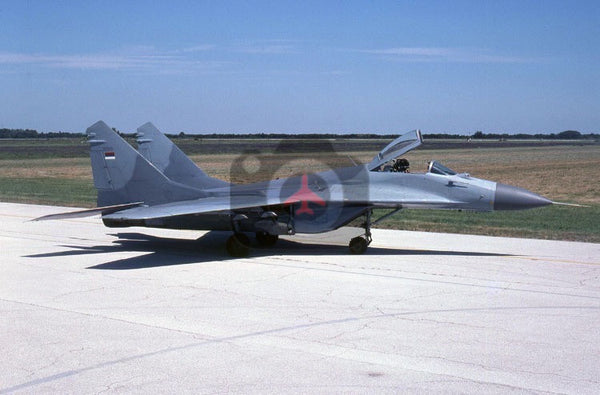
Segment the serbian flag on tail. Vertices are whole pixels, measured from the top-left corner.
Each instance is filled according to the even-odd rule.
[[[114,160],[115,158],[115,152],[113,151],[107,151],[103,154],[105,154],[105,159],[108,160]]]

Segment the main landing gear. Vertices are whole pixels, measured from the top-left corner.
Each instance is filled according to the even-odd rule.
[[[256,231],[256,239],[259,245],[265,247],[270,247],[274,245],[278,240],[278,235],[272,235],[266,232],[262,231],[258,231],[257,233]]]
[[[364,235],[352,238],[349,243],[349,251],[353,254],[362,254],[365,252],[372,241],[371,226],[385,219],[399,211],[401,207],[396,208],[372,222],[372,210],[368,209],[364,214],[365,220],[362,225],[365,230]],[[231,256],[238,257],[243,257],[247,256],[250,250],[250,240],[241,230],[238,222],[248,218],[244,215],[237,215],[233,222],[234,234],[227,240],[226,247],[227,251]],[[257,231],[256,238],[259,245],[265,247],[273,246],[278,241],[278,235],[273,235],[265,231]],[[288,234],[294,234],[291,230]]]
[[[365,229],[365,234],[351,239],[349,243],[349,249],[351,254],[363,254],[367,249],[372,240],[370,226],[371,228],[371,218],[372,212],[370,209],[365,212],[365,220],[363,226]]]
[[[231,236],[228,239],[226,243],[226,249],[229,254],[234,257],[244,257],[248,255],[250,250],[250,239],[245,234],[240,232],[236,232]],[[271,247],[276,243],[278,239],[278,235],[272,235],[265,232],[256,232],[256,238],[259,245],[265,247]]]
[[[233,218],[232,222],[232,226],[234,230],[234,234],[227,239],[226,245],[226,249],[229,254],[234,257],[244,257],[248,255],[250,248],[250,240],[245,234],[241,232],[240,226],[240,222],[249,219],[246,215],[242,214],[238,214]]]
[[[234,257],[244,257],[248,255],[250,250],[250,239],[241,230],[240,222],[249,219],[245,214],[238,214],[233,218],[232,225],[234,231],[234,235],[230,236],[226,243],[226,249],[229,254]],[[273,235],[265,231],[256,231],[256,239],[259,245],[265,247],[271,247],[278,241],[278,234]],[[271,214],[269,218],[273,217],[276,214]]]
[[[250,240],[245,234],[240,232],[236,232],[231,236],[228,239],[226,243],[226,249],[229,254],[234,257],[244,257],[248,255],[250,248]]]

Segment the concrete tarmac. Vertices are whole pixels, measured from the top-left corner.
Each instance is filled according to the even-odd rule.
[[[503,392],[598,393],[600,386],[600,244],[398,231],[374,230],[374,241],[365,256],[348,255],[346,242],[361,231],[349,228],[328,234],[285,238],[272,249],[255,248],[247,259],[228,258],[224,248],[226,233],[159,230],[140,228],[105,229],[98,217],[44,222],[26,222],[34,217],[69,210],[58,207],[0,203],[0,393],[195,392],[291,393]]]

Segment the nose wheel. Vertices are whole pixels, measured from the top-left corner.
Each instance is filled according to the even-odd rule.
[[[372,240],[370,226],[371,228],[371,211],[370,209],[365,212],[365,220],[363,225],[365,229],[365,234],[351,239],[349,243],[349,249],[351,254],[362,254],[366,251]]]
[[[364,236],[360,236],[354,238],[350,240],[349,247],[350,253],[353,254],[362,254],[366,251],[369,244],[367,240]]]

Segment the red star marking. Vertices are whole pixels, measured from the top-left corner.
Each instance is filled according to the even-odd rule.
[[[288,198],[285,202],[287,204],[292,204],[301,201],[301,207],[295,213],[299,214],[305,213],[313,216],[314,212],[308,205],[309,202],[317,204],[321,206],[325,206],[326,202],[318,195],[311,190],[308,186],[308,176],[304,174],[301,180],[301,188],[295,193]]]

